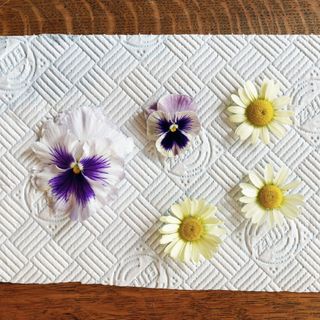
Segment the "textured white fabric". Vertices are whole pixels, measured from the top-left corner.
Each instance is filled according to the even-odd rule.
[[[313,36],[98,36],[46,36],[0,38],[0,281],[20,283],[41,283],[75,281],[134,286],[189,289],[199,289],[319,291],[320,287],[320,186],[320,37]],[[126,168],[126,179],[120,184],[120,198],[83,223],[69,221],[68,217],[57,218],[49,216],[43,195],[32,188],[30,181],[31,169],[37,162],[30,149],[44,121],[71,107],[87,105],[103,108],[104,112],[125,134],[134,138],[136,149]],[[213,259],[197,266],[190,264],[184,265],[163,257],[157,230],[159,226],[158,218],[167,211],[173,202],[181,200],[185,195],[204,198],[219,207],[218,217],[224,221],[228,234],[219,251]],[[232,93],[248,79],[260,84],[265,77],[280,81],[282,93],[293,96],[292,106],[296,112],[295,123],[281,142],[273,138],[270,145],[242,143],[234,136],[234,128],[228,121],[225,111]],[[238,184],[247,178],[248,170],[255,168],[260,171],[268,161],[277,168],[285,164],[290,168],[291,175],[303,180],[299,191],[305,196],[306,204],[299,218],[271,231],[254,227],[241,214],[237,199],[240,195]],[[161,159],[155,151],[154,143],[147,140],[144,108],[167,93],[184,93],[193,97],[198,105],[203,129],[192,148],[181,161]]]

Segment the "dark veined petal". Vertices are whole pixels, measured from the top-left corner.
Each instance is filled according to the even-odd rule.
[[[83,174],[74,174],[71,168],[53,178],[49,182],[50,187],[51,185],[53,195],[57,197],[57,199],[61,200],[68,201],[70,196],[73,195],[79,205],[85,206],[95,195],[93,190],[89,183]]]
[[[51,149],[51,157],[52,164],[56,165],[58,168],[63,169],[65,170],[70,168],[71,163],[74,162],[74,158],[67,150],[64,146],[61,146],[59,145]]]
[[[96,181],[99,180],[104,181],[106,178],[107,173],[107,169],[111,166],[109,160],[101,156],[94,156],[92,157],[88,157],[83,159],[82,158],[80,162],[83,166],[83,171],[82,171],[85,176],[91,179]]]
[[[179,130],[185,131],[187,132],[191,130],[192,128],[192,119],[186,115],[181,116],[183,117],[177,119],[176,122],[176,123],[178,126]]]
[[[162,139],[161,144],[164,149],[167,150],[173,149],[176,144],[180,149],[182,149],[187,146],[187,145],[189,141],[188,137],[185,135],[179,130],[178,130],[174,132],[172,132],[170,131],[166,133],[164,138]]]

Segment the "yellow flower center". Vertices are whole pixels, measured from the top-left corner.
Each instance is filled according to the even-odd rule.
[[[169,127],[169,130],[172,132],[176,132],[177,128],[178,130],[178,125],[174,123]]]
[[[271,185],[266,185],[261,188],[258,194],[258,200],[261,206],[265,208],[266,209],[273,209],[278,208],[282,205],[283,201],[283,194],[282,190],[278,187],[270,184]]]
[[[271,122],[274,116],[274,109],[272,103],[266,100],[260,99],[258,99],[250,103],[246,110],[246,115],[250,123],[254,125],[255,126],[265,126]]]
[[[77,175],[81,173],[82,169],[78,163],[73,163],[71,166],[71,167],[73,171],[73,173]]]
[[[179,233],[181,238],[186,241],[195,241],[200,239],[203,233],[203,226],[201,222],[196,218],[192,217],[186,217],[182,222],[179,229]]]

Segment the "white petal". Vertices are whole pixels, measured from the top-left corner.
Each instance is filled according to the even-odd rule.
[[[190,111],[181,111],[183,112],[179,112],[175,113],[175,121],[178,119],[185,118],[189,119],[191,121],[191,125],[189,129],[188,130],[184,130],[185,134],[189,134],[191,136],[195,136],[199,134],[201,127],[201,125],[198,117],[196,112]]]
[[[271,164],[267,164],[264,171],[264,177],[266,184],[270,184],[273,183],[274,175],[273,168]]]
[[[252,197],[253,197],[257,196],[258,192],[258,189],[254,186],[250,184],[245,183],[241,183],[240,186],[242,190],[242,192],[245,196]]]
[[[289,175],[289,169],[286,167],[282,167],[277,174],[274,180],[274,184],[278,185],[280,187],[284,184],[287,179]]]
[[[304,196],[303,195],[295,194],[293,195],[286,195],[285,198],[285,203],[289,203],[291,205],[295,205],[297,206],[303,204],[304,200]]]
[[[262,219],[264,214],[267,214],[260,210],[258,211],[256,211],[252,216],[251,220],[253,224],[258,224],[261,220]]]
[[[191,242],[187,242],[185,245],[185,247],[183,252],[184,254],[183,261],[188,262],[191,260],[192,256],[192,246]]]
[[[256,88],[251,81],[247,81],[245,85],[244,84],[244,89],[247,96],[250,100],[251,101],[253,101],[257,99],[258,98],[258,94]]]
[[[282,124],[288,125],[292,125],[293,123],[293,121],[288,117],[279,116],[275,116],[274,119],[278,122]]]
[[[234,94],[233,95],[232,93],[231,98],[236,105],[241,107],[245,108],[246,106],[242,100],[241,101],[240,97]]]
[[[290,208],[286,206],[282,206],[280,209],[281,213],[287,217],[287,218],[292,219],[296,218],[299,214],[299,210],[290,210]]]
[[[301,183],[299,180],[295,180],[281,187],[282,190],[286,191],[288,190],[297,188]]]
[[[167,234],[176,233],[179,229],[179,225],[177,224],[166,224],[162,226],[159,230],[161,234]]]
[[[254,129],[254,127],[247,122],[244,122],[236,129],[235,133],[239,136],[241,140],[246,140],[252,133]]]
[[[178,204],[173,204],[170,210],[171,210],[172,214],[176,216],[178,219],[182,220],[184,217],[184,213],[182,209],[182,206]]]
[[[161,216],[160,219],[161,222],[166,223],[173,224],[171,223],[175,224],[179,224],[181,221],[175,217],[168,215],[166,216]]]
[[[245,108],[237,106],[232,106],[227,109],[227,110],[232,113],[244,115],[245,113]]]
[[[244,88],[239,88],[238,91],[239,96],[241,100],[245,105],[249,105],[251,101],[250,100],[246,94]]]
[[[243,206],[241,210],[241,212],[257,211],[260,211],[260,207],[258,206],[256,202],[252,202],[254,203],[249,203]]]
[[[274,121],[272,122],[268,125],[268,127],[273,134],[279,139],[283,138],[285,135],[285,130],[281,125]]]
[[[262,187],[264,184],[261,176],[254,171],[252,171],[249,173],[249,177],[254,186],[258,188],[258,189],[262,188]]]
[[[256,197],[249,197],[243,196],[245,197],[241,197],[239,200],[240,202],[245,203],[252,203],[256,201]]]
[[[276,110],[275,114],[275,118],[282,117],[290,117],[294,115],[294,111],[290,110]]]
[[[267,127],[262,127],[260,132],[261,138],[261,139],[265,144],[269,144],[270,142],[270,137],[269,132]]]
[[[181,251],[184,249],[185,243],[182,239],[178,240],[176,244],[173,247],[170,252],[170,256],[175,259],[178,259],[179,256]]]
[[[266,87],[265,98],[270,101],[273,101],[275,99],[279,92],[279,83],[275,84],[273,80],[269,80]]]
[[[234,123],[241,123],[245,121],[246,121],[247,118],[246,117],[244,114],[234,114],[229,116],[229,120]]]
[[[266,99],[266,92],[268,84],[268,80],[264,80],[261,86],[260,91],[259,97],[262,99]]]
[[[159,242],[161,243],[159,244],[165,244],[169,243],[178,239],[179,237],[178,233],[173,233],[171,234],[166,234],[161,236],[163,237],[161,237]]]
[[[261,129],[259,128],[254,128],[253,133],[252,131],[251,142],[254,146],[257,142],[260,134]]]
[[[291,99],[290,97],[286,96],[282,96],[278,98],[277,98],[272,101],[273,106],[277,109],[278,109],[282,108],[286,106],[290,103]]]

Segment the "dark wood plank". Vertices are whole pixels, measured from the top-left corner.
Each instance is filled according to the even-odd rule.
[[[80,34],[103,33],[109,34],[162,33],[219,33],[223,34],[234,33],[238,34],[259,33],[320,33],[320,0],[158,0],[4,0],[0,0],[0,35],[12,35],[50,33],[73,33]],[[245,320],[258,319],[320,319],[320,294],[234,292],[216,291],[176,291],[110,287],[73,284],[45,285],[22,285],[0,284],[0,320],[23,320],[34,319],[38,320],[83,319],[185,319],[241,319]]]
[[[152,34],[166,33],[220,33],[224,34],[231,33],[319,33],[320,27],[320,0],[314,0],[179,0],[60,0],[0,0],[0,34],[12,35],[23,34],[54,33],[79,33],[83,34],[98,33],[112,34],[117,33],[129,34],[142,33]]]
[[[24,320],[28,319],[45,320],[75,319],[79,320],[102,319],[119,319],[131,320],[155,319],[159,320],[166,319],[209,319],[233,319],[246,320],[257,319],[261,320],[268,319],[320,319],[320,299],[318,294],[270,293],[266,293],[219,291],[186,291],[127,288],[93,285],[66,284],[37,286],[29,285],[17,285],[3,284],[0,288],[0,319],[7,320]]]

